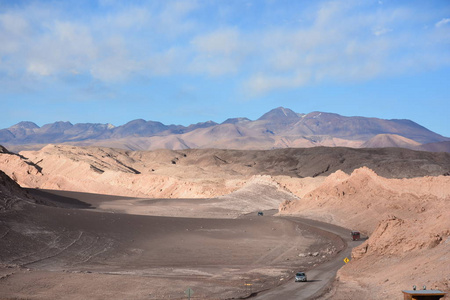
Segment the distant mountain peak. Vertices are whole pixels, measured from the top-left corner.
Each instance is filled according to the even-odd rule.
[[[237,117],[239,118],[229,118],[220,124],[235,124],[240,123],[252,121],[250,119],[242,117]]]
[[[282,107],[278,107],[278,108],[273,109],[262,116],[257,120],[266,120],[274,122],[280,121],[284,122],[289,121],[296,121],[300,119],[299,114],[298,114],[291,110],[287,108]]]
[[[190,131],[201,128],[206,128],[211,127],[217,125],[219,125],[215,122],[210,120],[209,121],[196,123],[197,124],[192,124],[187,127],[188,130]]]
[[[132,120],[123,125],[124,126],[135,124],[143,124],[147,122],[148,121],[146,121],[143,119],[134,119],[136,120]]]
[[[212,125],[210,124],[216,125],[217,123],[211,120],[208,120],[210,121],[196,123],[196,125],[200,125],[203,124]]]
[[[42,127],[43,130],[62,130],[62,131],[70,128],[74,126],[73,125],[71,122],[67,121],[57,121],[57,122],[46,124],[43,126]]]
[[[16,128],[31,129],[35,129],[39,128],[39,126],[32,122],[28,121],[22,121],[10,127],[11,129]]]

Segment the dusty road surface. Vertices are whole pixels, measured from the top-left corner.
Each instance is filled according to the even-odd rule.
[[[344,245],[332,236],[319,230],[311,230],[309,225],[286,218],[273,217],[268,214],[260,217],[255,214],[235,219],[192,218],[137,215],[106,211],[95,208],[109,201],[117,201],[118,197],[110,197],[102,195],[80,194],[58,192],[53,201],[61,200],[66,208],[30,204],[17,211],[3,212],[0,224],[0,290],[3,298],[51,299],[126,299],[183,299],[185,290],[190,287],[195,293],[195,299],[226,299],[246,297],[255,291],[268,290],[292,278],[293,272],[299,269],[309,269],[335,255]],[[194,210],[202,201],[182,199],[178,206]],[[168,211],[177,203],[172,198],[171,205],[165,205]],[[78,208],[83,206],[80,201],[90,204],[91,208]],[[319,253],[315,256],[299,254]],[[155,205],[164,200],[154,201]]]
[[[322,222],[296,217],[285,217],[300,225],[310,231],[321,234],[335,240],[336,243],[342,242],[344,245],[344,249],[328,261],[317,266],[313,265],[311,269],[300,269],[297,271],[306,271],[308,282],[296,282],[293,278],[284,284],[268,291],[264,291],[256,295],[255,299],[268,300],[272,299],[276,300],[283,299],[316,299],[320,297],[332,283],[338,270],[345,264],[344,259],[351,258],[351,252],[352,248],[362,243],[364,240],[356,241],[352,240],[348,229]]]

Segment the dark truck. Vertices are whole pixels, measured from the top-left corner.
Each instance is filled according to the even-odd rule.
[[[351,235],[354,242],[355,241],[360,240],[360,232],[358,231],[351,231]]]

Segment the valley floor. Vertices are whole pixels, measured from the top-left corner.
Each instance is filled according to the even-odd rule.
[[[26,205],[22,210],[3,213],[0,225],[1,248],[0,255],[0,289],[2,297],[14,299],[87,299],[180,299],[185,298],[184,291],[190,288],[195,291],[195,299],[228,299],[248,296],[254,292],[271,288],[291,279],[296,270],[308,270],[333,256],[344,246],[343,242],[318,233],[309,231],[307,227],[283,218],[272,217],[270,211],[260,218],[256,213],[237,218],[211,218],[212,208],[220,203],[220,199],[194,199],[166,200],[120,199],[111,196],[57,191],[52,201],[63,198],[67,206],[80,204],[80,200],[91,205],[91,208],[60,208],[37,205]],[[155,208],[151,215],[126,214],[127,206],[141,206],[143,202],[149,211]],[[195,217],[179,217],[183,214],[181,210],[198,212]],[[298,254],[316,253],[303,257]],[[171,211],[178,217],[169,216]],[[226,215],[226,210],[222,208],[221,212]],[[154,216],[160,213],[166,217]],[[113,205],[114,210],[107,209]]]

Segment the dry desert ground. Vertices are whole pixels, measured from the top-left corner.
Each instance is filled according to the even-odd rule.
[[[0,154],[0,199],[0,297],[11,299],[186,299],[185,291],[190,287],[194,292],[193,299],[236,299],[241,298],[270,299],[273,290],[287,300],[290,287],[300,290],[306,287],[293,282],[293,273],[298,270],[310,272],[328,264],[353,247],[349,263],[339,270],[335,280],[310,297],[329,299],[402,299],[402,291],[415,285],[449,291],[450,271],[450,176],[450,155],[398,149],[356,149],[340,148],[288,149],[268,151],[240,151],[209,149],[174,151],[129,151],[107,148],[49,145],[38,151],[23,151],[16,155],[3,148]],[[358,229],[367,238],[359,245],[301,220],[305,218],[336,225],[345,230]],[[265,211],[264,216],[257,216],[257,211]],[[320,283],[313,279],[311,285]]]

